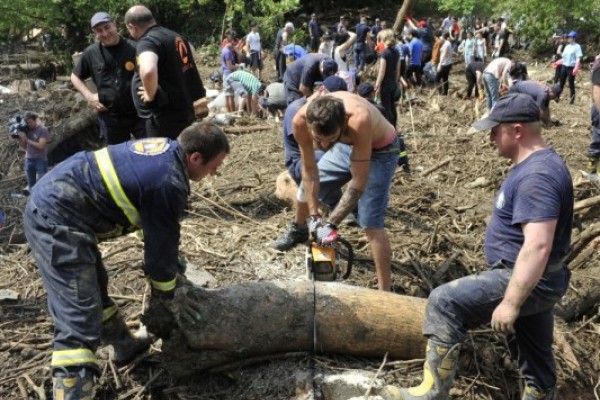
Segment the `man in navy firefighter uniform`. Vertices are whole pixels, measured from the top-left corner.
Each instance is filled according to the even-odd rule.
[[[115,303],[108,295],[108,276],[98,248],[98,241],[139,230],[144,234],[144,271],[151,283],[153,304],[160,304],[177,318],[194,312],[194,302],[184,296],[175,296],[184,278],[178,280],[178,249],[180,234],[180,221],[188,204],[190,191],[189,180],[198,181],[215,173],[229,152],[229,143],[221,129],[214,124],[203,123],[192,125],[183,130],[176,141],[165,138],[149,138],[110,146],[94,152],[80,152],[58,165],[39,182],[32,191],[27,204],[24,219],[25,232],[33,255],[40,270],[48,297],[48,305],[55,324],[52,364],[55,397],[67,400],[91,398],[94,375],[99,375],[100,369],[94,352],[100,341],[114,346],[116,363],[126,363],[148,347],[150,343],[132,337]]]

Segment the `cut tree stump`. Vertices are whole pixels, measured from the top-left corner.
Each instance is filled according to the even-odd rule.
[[[597,307],[600,301],[600,266],[591,268],[581,269],[573,271],[567,292],[560,302],[555,305],[555,314],[568,322],[588,312],[593,308]]]
[[[297,196],[298,186],[292,178],[287,170],[278,175],[276,182],[275,196],[282,201],[291,207],[295,204]]]
[[[201,303],[201,321],[194,325],[183,323],[177,328],[174,323],[168,337],[163,337],[162,352],[167,369],[177,378],[183,378],[199,371],[254,358],[264,360],[264,356],[300,352],[317,352],[382,357],[387,353],[389,358],[404,359],[423,358],[426,344],[421,332],[424,320],[426,300],[336,283],[301,281],[281,281],[277,282],[261,282],[227,286],[216,290],[196,289],[190,292],[190,296]],[[147,327],[152,331],[152,323]]]

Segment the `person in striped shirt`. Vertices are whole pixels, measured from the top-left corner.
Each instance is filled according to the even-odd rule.
[[[225,79],[224,88],[226,99],[226,104],[228,112],[235,111],[235,94],[239,95],[241,100],[240,103],[239,110],[243,110],[246,105],[252,116],[257,116],[259,111],[258,100],[259,96],[264,92],[266,86],[257,78],[251,73],[243,70],[239,70],[232,73]]]

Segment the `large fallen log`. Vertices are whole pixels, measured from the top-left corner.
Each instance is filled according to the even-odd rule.
[[[572,271],[571,281],[567,292],[560,302],[555,306],[555,314],[568,322],[594,309],[600,302],[600,287],[599,283],[600,271],[600,267],[589,268]]]
[[[387,353],[389,358],[406,359],[420,358],[424,356],[425,342],[421,332],[425,314],[426,299],[405,296],[335,283],[300,281],[283,281],[279,282],[262,282],[228,286],[216,290],[194,289],[189,295],[202,303],[200,322],[194,325],[183,323],[178,327],[173,323],[167,336],[163,334],[162,354],[168,369],[175,377],[182,378],[199,371],[251,358],[290,352],[320,352],[382,357]],[[146,316],[144,322],[153,333],[155,325]]]

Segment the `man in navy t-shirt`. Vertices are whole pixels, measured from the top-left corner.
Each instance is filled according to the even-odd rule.
[[[364,71],[365,60],[367,49],[367,38],[371,28],[367,24],[367,17],[364,16],[360,18],[360,22],[357,24],[355,29],[356,33],[356,39],[354,47],[354,61],[357,71]]]
[[[492,217],[485,234],[484,249],[488,269],[478,274],[462,278],[434,289],[429,296],[423,332],[428,341],[423,384],[419,387],[404,389],[389,386],[384,389],[384,399],[430,399],[447,398],[457,366],[459,347],[469,330],[491,322],[492,329],[506,334],[510,354],[517,358],[520,371],[526,380],[522,400],[553,399],[556,394],[556,371],[552,352],[553,332],[553,307],[567,291],[570,273],[563,261],[569,250],[573,216],[573,190],[571,176],[562,158],[552,149],[546,146],[542,138],[538,107],[530,96],[523,94],[510,94],[497,102],[487,117],[474,124],[475,130],[490,130],[490,137],[500,156],[510,159],[514,165],[495,197]]]
[[[592,102],[591,111],[592,133],[592,139],[588,151],[588,171],[593,179],[597,180],[600,173],[600,53],[596,58],[592,66],[592,72],[591,76],[592,86]]]

